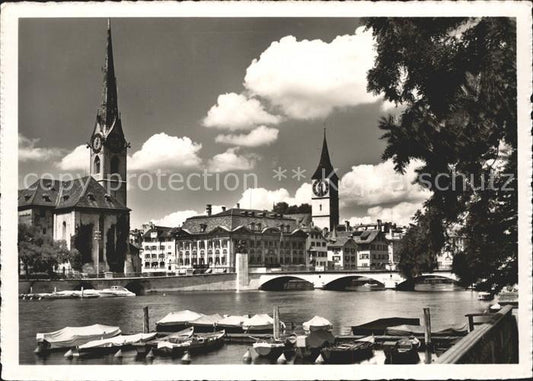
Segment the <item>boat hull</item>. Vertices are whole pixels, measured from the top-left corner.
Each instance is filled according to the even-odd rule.
[[[358,343],[351,345],[342,345],[323,348],[321,351],[322,356],[327,364],[353,364],[371,358],[373,355],[373,347],[372,343]]]

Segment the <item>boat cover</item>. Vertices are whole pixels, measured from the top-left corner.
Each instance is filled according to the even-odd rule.
[[[322,317],[318,316],[314,316],[311,320],[308,321],[303,323],[303,327],[305,331],[327,330],[331,330],[332,329],[332,325],[330,321]]]
[[[326,345],[331,345],[335,343],[335,338],[330,331],[322,330],[316,331],[311,331],[309,335],[306,338],[306,346],[310,348],[320,348]]]
[[[249,318],[248,317],[247,315],[242,316],[238,315],[232,315],[224,317],[217,321],[217,325],[222,326],[228,326],[241,327],[242,323]]]
[[[100,324],[95,324],[90,326],[76,327],[67,327],[53,332],[45,333],[37,333],[36,338],[38,342],[47,341],[51,346],[51,348],[62,348],[78,346],[97,339],[104,339],[113,337],[118,335],[122,332],[119,327],[102,325]]]
[[[404,324],[413,325],[420,325],[420,318],[390,317],[387,318],[382,318],[363,324],[356,326],[352,326],[352,331],[354,335],[369,335],[373,334],[378,335],[383,335],[388,327],[396,326]]]
[[[162,319],[155,324],[159,325],[163,325],[161,326],[169,325],[182,324],[191,322],[203,316],[203,314],[188,310],[182,310],[184,311],[173,312],[169,313]]]
[[[140,342],[144,342],[155,338],[157,334],[156,332],[152,333],[142,333],[131,335],[119,335],[111,338],[105,339],[94,340],[87,343],[79,346],[79,350],[94,348],[99,348],[118,347],[132,344]]]
[[[421,335],[424,335],[425,331],[423,326],[415,325],[410,325],[405,324],[386,328],[385,335],[398,336]],[[467,335],[468,331],[466,324],[465,325],[456,327],[451,327],[439,330],[432,331],[432,336],[462,336]]]
[[[247,319],[242,323],[242,327],[246,330],[260,330],[273,329],[274,319],[267,314],[257,314]],[[280,321],[281,328],[285,328],[285,324]]]
[[[212,315],[204,315],[195,320],[191,322],[190,323],[194,326],[212,326],[220,320],[222,319],[222,316],[218,314],[214,314]]]

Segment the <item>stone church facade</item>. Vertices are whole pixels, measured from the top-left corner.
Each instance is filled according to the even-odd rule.
[[[118,272],[134,272],[129,255],[129,212],[126,193],[127,150],[129,146],[125,139],[118,107],[117,89],[112,46],[111,29],[108,22],[106,51],[103,75],[102,101],[97,113],[96,120],[90,140],[87,146],[90,150],[89,161],[90,175],[67,181],[40,179],[26,189],[19,190],[18,202],[19,222],[36,226],[43,234],[51,236],[56,241],[65,241],[69,249],[75,248],[80,251],[83,264],[82,271],[87,273]]]

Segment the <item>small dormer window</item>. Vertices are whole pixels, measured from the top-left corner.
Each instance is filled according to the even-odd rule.
[[[51,202],[50,196],[47,194],[43,194],[42,196],[43,200],[47,202]]]
[[[63,200],[66,201],[71,197],[67,194],[65,195],[63,195]]]
[[[28,201],[31,197],[31,195],[25,195],[24,197],[25,201]]]
[[[205,232],[207,228],[207,224],[200,224],[201,231],[204,232]]]
[[[87,199],[90,201],[94,201],[92,202],[96,201],[96,199],[93,193],[88,193],[87,195]]]
[[[107,202],[111,202],[112,200],[111,195],[110,195],[106,193],[104,196],[104,197]]]

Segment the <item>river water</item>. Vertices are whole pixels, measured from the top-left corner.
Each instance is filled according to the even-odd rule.
[[[170,312],[188,309],[207,314],[244,314],[267,313],[271,315],[273,306],[279,306],[281,320],[287,323],[294,323],[299,330],[302,323],[317,315],[327,318],[334,325],[334,334],[348,334],[350,326],[365,323],[379,318],[396,316],[407,317],[418,317],[423,321],[423,307],[431,307],[432,330],[466,324],[465,313],[484,311],[488,306],[488,302],[477,301],[477,292],[471,291],[428,292],[415,291],[411,292],[390,290],[366,292],[358,292],[314,290],[277,292],[261,291],[237,292],[186,292],[158,294],[124,298],[69,299],[32,301],[20,301],[19,336],[20,334],[20,364],[114,364],[118,362],[131,364],[138,363],[133,353],[126,353],[122,360],[114,359],[111,355],[103,358],[65,360],[62,351],[51,355],[44,359],[34,355],[36,333],[53,331],[69,326],[82,326],[96,323],[117,326],[125,333],[137,333],[143,330],[143,307],[148,305],[151,329],[155,329],[155,323]],[[249,344],[226,344],[220,350],[192,357],[193,364],[239,364]],[[156,357],[153,364],[180,361]],[[379,356],[372,361],[383,363]]]

